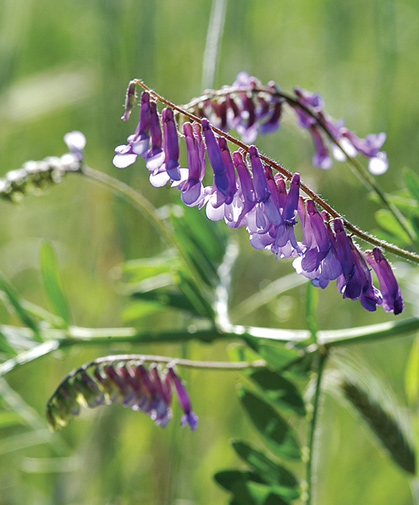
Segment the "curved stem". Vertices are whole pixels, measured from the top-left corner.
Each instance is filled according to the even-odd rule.
[[[395,205],[390,202],[384,192],[369,172],[353,157],[349,155],[327,126],[323,118],[314,112],[308,107],[301,103],[292,96],[284,92],[267,87],[259,86],[237,88],[233,87],[225,87],[221,90],[211,91],[200,97],[193,100],[184,106],[185,109],[193,108],[202,102],[209,101],[215,98],[228,95],[239,92],[249,92],[254,94],[265,93],[282,99],[292,107],[301,109],[315,120],[332,142],[341,150],[349,164],[354,171],[367,188],[376,193],[383,204],[394,216],[414,244],[419,245],[418,240],[410,224],[400,212]]]
[[[143,195],[132,188],[128,185],[104,173],[84,165],[81,174],[92,181],[101,185],[118,193],[131,203],[134,207],[145,215],[151,221],[167,244],[176,247],[172,237],[167,227],[162,220],[158,219],[156,215],[156,208]]]
[[[84,165],[80,173],[90,180],[119,194],[130,203],[138,210],[145,215],[156,228],[166,243],[170,246],[175,248],[194,281],[198,289],[201,285],[201,283],[195,266],[188,256],[183,250],[175,234],[171,233],[168,227],[163,220],[159,219],[156,214],[156,208],[143,195],[126,184],[104,173]]]
[[[155,355],[130,354],[126,355],[111,355],[96,359],[84,365],[83,368],[87,368],[91,366],[112,361],[124,362],[127,361],[140,361],[158,363],[162,363],[180,366],[191,368],[200,369],[232,371],[240,369],[259,368],[266,366],[266,361],[262,359],[251,362],[244,361],[230,362],[207,361],[193,360]]]
[[[331,217],[341,219],[346,229],[361,239],[371,244],[405,259],[419,264],[419,255],[400,248],[383,240],[381,240],[366,232],[360,229],[348,221],[324,200],[307,186],[302,182],[300,182],[300,187],[303,192],[317,204],[325,210]],[[195,122],[201,123],[201,118],[168,100],[150,88],[139,79],[133,79],[136,83],[144,88],[158,100]],[[286,178],[290,180],[293,174],[288,170],[277,162],[260,153],[260,159],[272,168],[282,174]],[[247,152],[250,149],[248,145],[216,127],[211,125],[213,131]],[[299,106],[316,118],[310,110],[300,105]],[[258,88],[253,88],[250,90],[258,90]],[[245,89],[240,89],[240,91],[245,91]],[[286,96],[281,93],[280,96]],[[386,199],[384,192],[382,194]],[[227,93],[228,89],[224,92]],[[395,218],[399,221],[398,217]]]
[[[309,425],[307,450],[308,449],[306,468],[307,490],[306,505],[311,505],[314,503],[313,492],[314,471],[315,463],[315,438],[320,405],[321,387],[321,383],[327,357],[327,352],[323,354],[319,354],[319,362],[317,372],[317,376],[312,404],[312,416]]]

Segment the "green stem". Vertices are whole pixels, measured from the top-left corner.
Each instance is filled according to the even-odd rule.
[[[411,480],[410,484],[413,502],[413,505],[419,505],[419,478],[416,477]]]
[[[143,195],[126,184],[104,173],[87,166],[83,165],[81,172],[85,177],[98,184],[119,194],[137,209],[147,217],[157,230],[168,245],[175,248],[198,289],[201,287],[200,277],[195,266],[188,256],[184,251],[175,234],[171,232],[165,222],[157,217],[157,209]]]
[[[157,217],[156,213],[156,209],[143,195],[126,184],[104,173],[84,165],[81,172],[86,178],[119,194],[124,198],[151,221],[168,245],[176,247],[171,234],[164,222]]]
[[[146,362],[170,364],[190,368],[228,371],[232,371],[240,369],[257,368],[266,367],[266,361],[262,359],[251,362],[245,361],[230,362],[194,360],[155,355],[129,354],[127,355],[110,355],[96,359],[84,365],[83,368],[88,368],[103,363],[107,363],[111,361],[125,362],[128,361],[142,361]]]
[[[163,332],[140,332],[134,328],[96,328],[70,327],[64,330],[54,329],[43,329],[41,332],[46,341],[0,364],[0,378],[23,365],[33,361],[56,350],[75,346],[98,345],[110,345],[155,343],[177,343],[192,339],[207,342],[211,342],[218,339],[231,340],[253,337],[283,343],[291,342],[295,344],[306,341],[310,338],[310,332],[306,330],[276,329],[230,325],[228,331],[213,327],[191,331],[186,329]],[[357,328],[338,330],[318,331],[318,345],[327,348],[361,343],[388,338],[402,337],[411,334],[419,329],[419,318],[414,317],[398,322],[391,322]],[[0,329],[4,334],[19,332],[25,338],[31,338],[32,333],[29,329],[13,327],[2,325]]]
[[[306,501],[306,505],[312,505],[314,501],[313,494],[314,467],[315,465],[315,438],[320,405],[321,387],[321,383],[327,357],[327,352],[323,354],[319,354],[319,359],[315,389],[312,404],[312,416],[309,424],[308,439],[308,457],[306,465],[307,492]]]

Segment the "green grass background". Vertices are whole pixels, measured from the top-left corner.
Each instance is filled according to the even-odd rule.
[[[202,65],[212,2],[208,1],[163,0],[0,0],[0,174],[19,167],[27,160],[62,154],[66,150],[61,137],[68,131],[79,129],[87,136],[86,158],[89,165],[139,188],[157,207],[177,200],[177,192],[150,187],[142,161],[122,172],[112,166],[113,149],[136,127],[134,118],[127,124],[120,121],[126,86],[136,76],[176,103],[184,103],[201,92]],[[89,359],[115,352],[127,352],[128,347],[96,347],[48,357],[12,373],[9,383],[31,409],[25,415],[27,425],[0,429],[0,505],[41,505],[227,504],[227,495],[216,486],[211,477],[215,471],[239,464],[227,442],[234,436],[259,442],[236,400],[235,384],[243,379],[239,374],[194,372],[185,375],[201,425],[194,434],[178,427],[179,411],[168,428],[162,431],[144,416],[115,406],[90,413],[55,436],[47,435],[43,404],[66,373]],[[401,168],[417,169],[419,130],[419,5],[417,0],[281,0],[227,0],[226,16],[214,86],[232,83],[238,71],[245,70],[266,82],[273,79],[287,92],[295,85],[323,94],[327,110],[334,118],[344,117],[349,128],[361,135],[386,130],[390,170],[379,179],[386,192],[402,188]],[[24,298],[47,307],[39,272],[39,250],[43,239],[54,243],[74,322],[89,327],[121,326],[120,312],[128,301],[119,295],[113,272],[123,260],[151,256],[163,248],[153,227],[127,203],[76,175],[39,197],[29,195],[19,206],[0,202],[0,267]],[[377,448],[358,420],[332,397],[326,394],[318,446],[317,505],[412,504],[407,479]],[[301,176],[352,222],[369,231],[375,228],[374,212],[378,207],[369,201],[367,192],[344,164],[336,163],[329,172],[311,167],[312,141],[296,129],[290,114],[285,116],[281,132],[257,141],[262,150]],[[250,247],[244,230],[235,231],[242,250],[235,272],[236,304],[271,281],[292,271],[291,265]],[[319,322],[322,330],[393,320],[381,310],[369,315],[357,303],[342,299],[333,285],[319,295]],[[356,349],[388,381],[403,403],[403,376],[411,339],[364,345]],[[305,289],[297,288],[238,322],[276,327],[304,328],[302,297]],[[192,344],[186,352],[194,358],[224,359],[225,344],[210,345]],[[407,314],[416,313],[414,271],[397,264],[399,274],[406,279]],[[180,356],[185,350],[178,346],[146,346],[128,350]],[[189,324],[170,315],[143,320],[142,329],[155,328],[157,324]],[[1,322],[12,323],[16,321],[0,306]]]

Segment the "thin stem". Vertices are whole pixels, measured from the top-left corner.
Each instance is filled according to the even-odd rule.
[[[118,193],[131,203],[138,210],[145,215],[154,225],[166,243],[172,246],[176,246],[168,229],[164,222],[156,216],[156,209],[143,195],[132,188],[128,185],[104,173],[87,166],[83,166],[82,173],[85,177],[101,185]]]
[[[139,361],[170,364],[174,365],[197,369],[219,370],[226,371],[232,371],[240,369],[259,368],[266,366],[266,361],[262,359],[251,362],[243,361],[234,362],[210,361],[193,360],[155,355],[130,354],[126,355],[121,355],[107,356],[96,359],[83,366],[85,368],[107,362],[112,361],[124,362],[129,361]]]
[[[231,283],[231,271],[238,256],[239,252],[239,248],[237,244],[232,241],[227,247],[223,260],[219,267],[217,272],[219,281],[215,291],[216,298],[214,304],[214,310],[216,314],[216,324],[222,329],[230,331],[232,327],[229,315],[228,308],[229,294]]]
[[[307,492],[306,499],[306,505],[311,505],[314,503],[313,492],[313,488],[315,460],[315,438],[320,405],[321,387],[321,383],[327,357],[327,351],[323,354],[319,354],[319,360],[317,372],[317,376],[312,404],[312,416],[309,424],[308,439],[308,457],[306,465]]]
[[[419,264],[419,255],[409,251],[400,248],[383,240],[381,240],[366,232],[360,229],[348,221],[324,200],[307,186],[302,182],[300,182],[300,187],[303,192],[317,204],[325,210],[331,217],[341,219],[347,230],[363,240],[371,244],[405,259]],[[201,123],[201,118],[168,100],[150,88],[140,80],[134,78],[134,81],[148,91],[158,100],[195,122]],[[264,155],[260,154],[261,160],[275,170],[282,174],[286,179],[290,180],[293,174],[277,162],[269,158]],[[211,126],[213,131],[247,152],[250,148],[246,144],[227,133],[212,125]],[[312,112],[300,105],[299,106],[315,117]],[[251,89],[261,91],[258,87]],[[227,93],[228,89],[223,92]]]
[[[410,481],[411,493],[412,493],[413,505],[419,505],[419,479],[417,476]]]
[[[213,0],[212,5],[208,29],[203,61],[202,82],[202,90],[214,86],[215,74],[219,57],[219,50],[224,28],[226,7],[227,0]]]
[[[168,245],[175,248],[194,281],[197,288],[201,286],[200,278],[195,266],[187,254],[185,254],[175,234],[173,234],[163,220],[158,218],[156,208],[143,195],[126,184],[104,173],[87,166],[83,166],[81,173],[86,177],[96,183],[118,193],[149,219],[153,224],[162,237]]]

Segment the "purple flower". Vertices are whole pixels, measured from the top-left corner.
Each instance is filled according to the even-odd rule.
[[[312,136],[314,142],[315,148],[315,153],[312,160],[314,165],[320,168],[325,169],[330,169],[332,165],[332,161],[327,147],[318,128],[313,125],[310,128],[310,132]]]
[[[383,309],[387,312],[394,312],[395,315],[401,313],[404,307],[404,303],[400,288],[389,263],[382,253],[380,249],[375,248],[371,251],[366,251],[365,253],[367,261],[376,274],[379,281],[383,299]]]
[[[225,210],[225,220],[229,227],[239,227],[247,225],[247,217],[257,202],[252,178],[248,166],[243,157],[243,153],[240,151],[233,152],[233,163],[237,171],[237,190],[230,205],[227,206]]]
[[[164,161],[164,152],[162,148],[162,134],[160,122],[157,111],[157,107],[156,103],[152,101],[150,104],[150,124],[151,146],[149,150],[146,155],[146,166],[148,170],[152,172],[157,169],[160,168]]]
[[[117,146],[115,149],[116,154],[113,159],[113,164],[118,168],[125,168],[134,163],[139,155],[143,155],[148,150],[150,125],[150,101],[148,92],[144,91],[141,96],[141,105],[139,119],[135,132],[127,138],[128,144]]]
[[[167,369],[170,378],[176,389],[177,394],[179,402],[184,412],[181,421],[181,425],[184,426],[188,423],[192,431],[196,429],[198,423],[198,419],[197,415],[193,412],[190,401],[189,396],[182,382],[175,372],[173,368],[169,366]]]
[[[203,196],[203,189],[202,180],[205,174],[205,149],[198,124],[196,123],[192,126],[190,122],[185,122],[183,126],[187,151],[187,169],[181,169],[182,180],[176,185],[181,191],[181,198],[184,203],[189,206],[193,206],[199,204]]]
[[[167,107],[162,110],[163,132],[163,149],[165,153],[165,168],[170,179],[176,181],[180,180],[179,149],[179,145],[177,129],[172,108]]]

